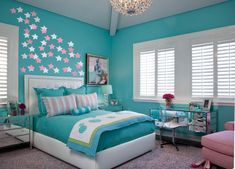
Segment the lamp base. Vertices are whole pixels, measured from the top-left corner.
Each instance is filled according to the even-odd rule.
[[[104,105],[107,106],[109,105],[109,95],[104,95]]]

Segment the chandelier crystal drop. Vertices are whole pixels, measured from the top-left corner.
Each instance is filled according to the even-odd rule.
[[[150,0],[110,0],[110,2],[113,8],[118,12],[124,15],[128,15],[130,16],[137,15],[142,13],[151,5],[152,1]]]

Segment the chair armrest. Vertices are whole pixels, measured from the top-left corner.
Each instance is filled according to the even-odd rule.
[[[234,130],[234,126],[235,122],[233,121],[228,121],[230,122],[225,122],[224,125],[224,129],[227,130]]]

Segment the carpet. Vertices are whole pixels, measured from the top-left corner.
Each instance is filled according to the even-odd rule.
[[[174,147],[170,145],[167,145],[162,148],[158,145],[157,145],[156,149],[151,152],[147,153],[124,164],[120,166],[116,167],[116,169],[189,169],[191,163],[197,161],[201,159],[201,149],[199,148],[187,146],[179,146],[180,151],[176,151]],[[68,164],[41,151],[35,148],[34,149],[24,148],[26,149],[21,149],[9,152],[4,153],[0,153],[0,169],[75,169],[75,167]]]

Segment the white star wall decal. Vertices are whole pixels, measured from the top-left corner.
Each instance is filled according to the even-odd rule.
[[[44,40],[42,41],[41,42],[42,46],[44,46],[48,43]]]
[[[32,47],[29,47],[30,52],[34,52],[35,48],[31,46]]]
[[[46,58],[47,56],[47,54],[45,52],[41,54],[43,58]]]
[[[62,59],[62,57],[61,56],[57,56],[56,59],[57,61],[61,61]]]
[[[40,18],[38,17],[36,17],[34,18],[35,22],[40,22]]]
[[[17,19],[19,23],[22,22],[23,22],[23,18],[21,17],[17,18]]]
[[[84,76],[84,71],[79,71],[79,75],[82,76]]]
[[[54,71],[54,73],[59,73],[59,69],[57,67],[53,69]]]
[[[27,47],[29,45],[25,42],[23,42],[22,45],[23,47]]]
[[[17,8],[18,13],[22,13],[23,11],[24,10],[20,7]]]
[[[75,44],[71,41],[69,42],[68,43],[69,47],[73,47],[74,45]]]
[[[26,18],[30,18],[30,12],[29,14],[28,12],[24,14]]]
[[[32,38],[35,40],[39,39],[38,38],[38,35],[34,34],[33,36],[32,34]]]
[[[23,59],[27,59],[27,55],[25,53],[21,55]]]
[[[52,39],[57,39],[57,35],[55,34],[53,34],[51,35]]]

